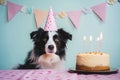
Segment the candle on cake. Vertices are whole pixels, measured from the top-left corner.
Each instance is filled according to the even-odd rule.
[[[92,36],[90,34],[90,53],[92,50]]]
[[[99,53],[100,43],[100,38],[98,36],[96,42],[97,40],[97,50]]]
[[[84,52],[86,52],[86,36],[83,37],[84,43]]]
[[[100,40],[104,39],[103,38],[103,33],[101,31],[100,36]]]
[[[103,33],[101,31],[99,40],[100,44],[100,51],[102,47],[102,45]]]

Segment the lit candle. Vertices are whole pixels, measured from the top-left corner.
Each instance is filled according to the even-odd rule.
[[[97,50],[99,53],[100,43],[100,38],[98,36],[96,42],[97,40]]]
[[[84,35],[83,40],[86,41],[86,36],[85,37]]]
[[[100,51],[102,47],[102,42],[103,36],[102,31],[100,34],[100,40],[99,38],[100,42],[99,40]]]
[[[86,53],[86,36],[83,37],[84,43],[84,50]]]
[[[102,31],[100,34],[100,40],[102,40],[103,36]]]
[[[90,42],[92,42],[92,36],[90,34]]]
[[[92,51],[92,36],[90,34],[90,51]]]

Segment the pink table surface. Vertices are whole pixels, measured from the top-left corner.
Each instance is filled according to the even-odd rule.
[[[120,68],[118,72],[119,73],[106,75],[94,74],[86,74],[88,75],[83,74],[69,73],[67,71],[55,70],[46,69],[42,70],[0,70],[0,80],[120,80]]]

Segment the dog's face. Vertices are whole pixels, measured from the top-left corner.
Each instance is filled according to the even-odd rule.
[[[35,52],[37,56],[38,54],[39,56],[46,53],[54,53],[60,56],[64,55],[63,54],[59,54],[60,50],[64,49],[66,47],[66,43],[69,38],[71,40],[72,39],[72,35],[66,32],[62,29],[60,29],[57,31],[44,31],[44,30],[40,28],[38,31],[35,31],[31,33],[31,39],[33,39],[35,47],[35,49],[38,49],[35,51],[41,52],[39,53]]]

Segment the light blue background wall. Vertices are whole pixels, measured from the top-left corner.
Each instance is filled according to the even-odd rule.
[[[68,18],[62,19],[61,20],[58,16],[56,19],[56,23],[57,21],[58,28],[62,28],[69,32],[73,35],[73,40],[68,42],[66,62],[66,68],[75,67],[76,57],[76,55],[80,52],[84,52],[83,43],[83,36],[85,35],[88,37],[87,38],[91,35],[92,35],[94,40],[93,43],[93,50],[96,50],[96,44],[97,44],[95,40],[102,30],[103,34],[103,42],[101,51],[104,52],[106,52],[110,54],[111,58],[110,63],[111,61],[111,67],[120,67],[120,61],[119,63],[120,57],[120,3],[115,3],[114,5],[110,6],[108,4],[107,8],[106,17],[106,22],[104,23],[99,20],[96,16],[96,15],[92,13],[90,14],[84,15],[84,13],[81,17],[80,23],[78,29],[75,29],[72,24]],[[7,22],[7,10],[6,6],[1,6],[0,4],[0,69],[10,69],[17,65],[19,63],[23,63],[29,50],[31,50],[33,46],[33,43],[31,39],[30,41],[30,37],[29,35],[32,31],[36,30],[36,26],[33,14],[27,14],[19,12],[10,22]],[[53,9],[55,12],[66,11],[71,11],[83,9],[85,7],[90,7],[101,3],[105,1],[106,0],[9,0],[15,3],[30,7],[32,7],[43,10],[48,10],[50,5],[52,5]],[[89,42],[87,39],[87,46],[86,44],[87,50],[85,51],[89,51]],[[43,22],[42,27],[43,29],[44,24]]]

